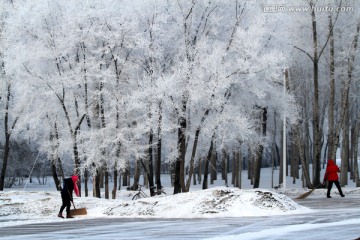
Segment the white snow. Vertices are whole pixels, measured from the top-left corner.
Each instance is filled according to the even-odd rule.
[[[301,205],[301,201],[295,201],[294,198],[309,190],[301,188],[301,183],[298,179],[295,185],[291,183],[292,179],[288,178],[287,183],[288,188],[275,190],[269,187],[269,170],[263,168],[261,189],[253,189],[246,179],[243,179],[243,189],[231,187],[225,187],[223,181],[219,180],[207,190],[201,190],[201,185],[191,186],[190,192],[172,195],[173,188],[165,180],[168,176],[164,177],[165,190],[167,194],[150,198],[145,198],[134,201],[131,199],[137,191],[128,191],[124,186],[117,194],[117,199],[109,199],[89,197],[75,197],[74,201],[77,208],[86,207],[88,214],[84,216],[78,216],[73,219],[62,219],[57,217],[61,202],[60,192],[56,191],[52,182],[45,185],[39,185],[35,183],[24,186],[19,186],[0,192],[0,234],[2,229],[36,223],[65,223],[69,221],[77,221],[87,219],[127,219],[134,224],[128,226],[130,229],[144,221],[155,219],[145,225],[156,230],[163,221],[177,230],[176,221],[183,219],[181,224],[188,224],[190,228],[199,226],[193,226],[191,222],[196,220],[201,221],[211,221],[208,225],[200,227],[199,232],[204,232],[204,237],[199,239],[205,239],[207,231],[212,228],[224,227],[229,229],[223,233],[219,233],[215,238],[209,237],[209,239],[287,239],[282,237],[294,236],[298,232],[319,229],[339,228],[356,226],[360,225],[360,218],[356,214],[347,220],[347,216],[353,212],[350,207],[346,213],[343,209],[338,211],[336,207],[327,211],[337,221],[333,222],[315,220],[306,223],[303,216],[315,216],[323,210],[311,209]],[[347,200],[353,198],[360,199],[360,188],[356,188],[350,179],[349,186],[342,188]],[[96,228],[82,228],[82,233],[87,234],[85,239],[96,239],[97,229],[103,233],[112,228],[111,226],[96,226]],[[326,201],[326,189],[317,189],[306,199],[314,199],[321,204]],[[259,223],[235,227],[232,231],[232,224],[227,223],[229,218],[236,218],[235,222],[241,225],[241,221],[248,223],[257,218],[262,219]],[[54,237],[71,238],[66,231],[60,231],[53,233]],[[152,239],[148,236],[135,238],[131,230],[124,239]],[[333,187],[331,200],[341,199],[335,187]],[[119,239],[117,230],[113,228],[109,239]],[[37,239],[41,235],[26,235],[26,239]],[[354,234],[347,230],[344,234],[344,240],[347,235],[353,238]],[[3,239],[18,239],[19,236],[12,238],[8,236]],[[145,193],[149,195],[149,190],[144,188]],[[178,231],[184,231],[184,226],[182,226]],[[289,218],[293,220],[291,224],[288,224]],[[346,217],[341,219],[341,213]],[[335,239],[331,234],[329,239]],[[275,218],[278,225],[274,225]],[[247,178],[244,172],[243,178]],[[219,219],[224,226],[220,225]],[[93,189],[90,184],[89,189]]]
[[[225,217],[262,216],[304,213],[310,211],[308,208],[301,206],[286,196],[275,192],[264,189],[250,189],[244,190],[236,188],[216,187],[205,190],[200,190],[173,195],[168,193],[166,196],[158,196],[150,198],[145,198],[133,201],[131,198],[137,192],[133,191],[121,190],[116,200],[90,197],[74,197],[74,203],[77,208],[86,207],[88,213],[87,218],[109,217],[150,218],[202,218]],[[61,200],[60,193],[56,191],[48,189],[39,191],[19,191],[7,190],[4,192],[0,192],[0,205],[1,209],[0,216],[1,221],[0,226],[9,226],[9,225],[43,221],[58,221],[57,214],[61,205]],[[12,219],[18,219],[13,222]]]

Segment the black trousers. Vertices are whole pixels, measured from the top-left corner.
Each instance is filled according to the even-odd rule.
[[[328,187],[327,194],[328,198],[330,196],[330,192],[332,188],[333,184],[333,182],[336,186],[338,190],[340,195],[343,195],[343,193],[338,180],[334,181],[328,181]]]
[[[60,209],[60,212],[61,214],[66,207],[66,213],[68,214],[70,213],[71,201],[69,194],[66,192],[61,192],[62,204],[62,205]]]

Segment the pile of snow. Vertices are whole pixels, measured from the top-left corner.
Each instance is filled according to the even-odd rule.
[[[111,216],[134,217],[139,217],[144,216],[148,217],[175,218],[218,217],[232,217],[255,216],[260,216],[295,213],[305,209],[286,196],[264,190],[244,190],[233,188],[218,187],[211,189],[174,195],[157,198],[147,198],[136,201],[119,203],[120,205],[108,207],[103,213]]]
[[[287,196],[266,190],[258,189],[244,190],[236,188],[216,187],[210,189],[172,195],[161,196],[149,198],[145,198],[134,201],[131,198],[134,192],[124,190],[121,196],[128,196],[117,199],[102,199],[91,197],[82,197],[73,199],[77,208],[86,207],[88,215],[75,218],[119,217],[144,218],[199,218],[222,217],[262,216],[303,213],[311,210],[299,205]],[[22,224],[26,221],[34,222],[39,221],[62,221],[63,219],[57,218],[57,214],[61,205],[61,200],[60,193],[56,191],[9,191],[5,192],[0,192],[0,226],[16,224]]]

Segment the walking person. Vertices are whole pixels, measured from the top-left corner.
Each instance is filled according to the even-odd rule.
[[[328,160],[326,171],[324,177],[323,184],[325,184],[325,181],[328,181],[327,196],[327,198],[331,198],[330,194],[332,187],[333,183],[335,183],[341,197],[345,197],[345,195],[343,193],[338,180],[339,179],[338,174],[340,171],[339,167],[335,164],[334,160],[330,159],[331,160]]]
[[[73,191],[75,192],[76,196],[79,196],[79,192],[77,184],[78,180],[78,176],[76,175],[75,175],[70,178],[64,179],[63,188],[61,191],[62,205],[58,214],[58,217],[63,218],[65,217],[62,214],[63,211],[66,207],[66,218],[73,218],[70,214],[71,201],[72,203],[73,201]]]

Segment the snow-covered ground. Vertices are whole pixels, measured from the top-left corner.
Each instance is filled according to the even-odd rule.
[[[346,195],[345,199],[340,197],[334,186],[332,193],[333,199],[326,199],[326,189],[317,189],[307,199],[299,201],[294,198],[309,190],[300,188],[300,180],[295,184],[291,183],[292,179],[287,178],[287,188],[275,190],[268,187],[270,180],[264,177],[260,189],[252,189],[245,179],[243,179],[243,189],[223,186],[223,181],[219,180],[207,190],[201,190],[201,185],[191,186],[191,192],[173,195],[171,187],[165,185],[166,196],[159,196],[132,201],[135,191],[129,191],[124,188],[119,191],[115,200],[102,198],[82,197],[73,199],[77,208],[86,207],[88,214],[71,219],[62,219],[57,217],[61,202],[60,193],[56,191],[52,183],[45,185],[29,184],[8,189],[0,193],[0,238],[2,238],[1,232],[13,228],[21,231],[23,226],[36,226],[27,224],[43,224],[59,226],[73,222],[81,227],[78,234],[89,232],[88,224],[92,225],[89,221],[98,221],[102,227],[105,221],[109,231],[113,235],[108,235],[105,239],[152,239],[148,236],[141,238],[146,232],[139,237],[140,231],[137,226],[147,226],[150,232],[162,227],[158,225],[166,223],[173,228],[170,235],[153,237],[156,239],[184,239],[180,237],[174,238],[177,232],[188,232],[187,239],[204,239],[210,236],[217,236],[217,239],[286,239],[286,236],[295,232],[308,229],[339,227],[339,228],[357,226],[360,238],[360,211],[356,211],[353,203],[360,199],[360,189],[355,187],[351,181],[343,190]],[[4,237],[4,239],[37,239],[44,238],[43,234],[34,232],[29,235]],[[113,231],[124,225],[133,223],[136,234],[130,231],[125,235],[116,235],[119,231]],[[48,240],[50,234],[55,240],[65,234],[69,238],[63,231],[52,231],[46,235]],[[213,231],[219,227],[220,221],[226,231],[218,234],[204,234]],[[115,226],[112,232],[109,218],[123,223],[119,226]],[[277,234],[271,231],[273,223],[276,228],[286,219],[285,226],[278,229]],[[86,234],[86,239],[98,239],[92,227],[90,236]],[[351,218],[339,219],[340,213],[352,213]],[[331,204],[331,200],[337,207],[324,209],[322,204],[327,203]],[[351,229],[347,231],[350,235],[337,239],[355,239]],[[269,178],[269,169],[264,169],[261,173]],[[195,229],[200,229],[196,236],[191,235]],[[323,219],[331,219],[333,214],[334,223]],[[312,223],[307,222],[310,217],[314,218]],[[239,231],[232,232],[232,226]],[[321,214],[323,221],[317,219]],[[148,194],[148,189],[143,190]],[[255,219],[259,219],[258,224]]]
[[[103,217],[152,218],[196,218],[262,216],[304,213],[310,210],[299,205],[284,195],[262,189],[252,190],[254,189],[244,190],[235,188],[215,187],[214,188],[173,195],[159,196],[132,201],[131,198],[135,192],[121,192],[122,197],[115,200],[109,200],[90,197],[86,197],[75,198],[74,201],[78,208],[86,207],[90,218]],[[21,219],[32,219],[28,222],[39,221],[59,221],[55,217],[61,205],[60,193],[53,191],[7,191],[0,194],[1,211],[0,213],[1,221],[0,226],[17,224],[22,223]],[[15,222],[10,220],[15,218],[19,220]]]

